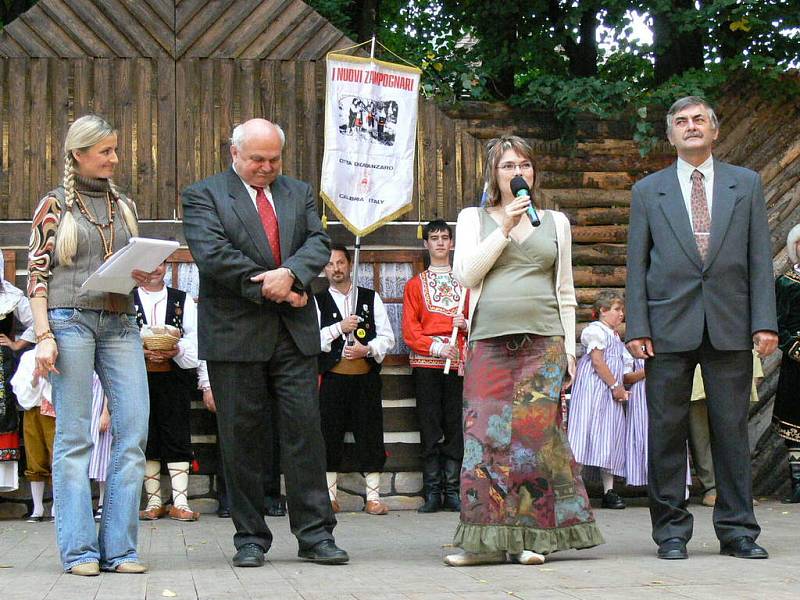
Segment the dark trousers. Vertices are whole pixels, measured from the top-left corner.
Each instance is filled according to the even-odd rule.
[[[382,471],[386,458],[383,436],[383,417],[381,397],[382,384],[379,373],[371,371],[362,375],[341,375],[330,372],[323,374],[320,389],[320,408],[328,471],[339,472],[343,464],[344,442],[344,432],[352,431],[355,442],[355,463],[352,469],[362,472],[375,472]]]
[[[264,494],[268,497],[279,498],[281,495],[281,488],[280,484],[281,470],[280,437],[278,429],[280,426],[280,415],[274,402],[273,401],[266,427],[270,430],[268,442],[265,444],[266,452],[264,458]]]
[[[264,493],[265,497],[277,499],[281,497],[280,477],[281,473],[280,460],[280,450],[277,417],[277,411],[271,401],[269,415],[265,418],[270,441],[265,444],[266,452],[264,458]],[[217,443],[216,448],[218,469],[216,475],[217,497],[220,507],[230,511],[230,505],[228,500],[221,453],[221,443]],[[275,421],[271,419],[275,414]]]
[[[145,455],[148,460],[163,460],[168,463],[177,462],[192,462],[192,456],[190,430],[190,421],[191,401],[195,391],[188,387],[183,375],[173,370],[168,372],[148,372],[148,382],[150,398],[150,409],[148,437]]]
[[[693,373],[697,364],[701,365],[706,393],[717,498],[713,518],[716,535],[722,543],[742,536],[756,538],[760,532],[752,507],[752,478],[747,426],[753,361],[751,350],[719,351],[712,346],[706,333],[700,347],[691,351],[675,353],[658,353],[646,363],[646,387],[649,425],[648,456],[648,489],[654,541],[659,544],[669,538],[680,538],[687,541],[692,537],[693,517],[685,508],[686,452]]]
[[[460,462],[463,456],[463,436],[462,417],[463,395],[463,378],[453,371],[445,375],[442,369],[434,368],[413,368],[413,374],[416,396],[416,405],[423,449],[423,458],[427,459],[441,456]]]
[[[237,549],[247,543],[256,543],[266,551],[271,547],[272,535],[264,519],[264,472],[268,465],[271,436],[264,416],[269,410],[269,398],[274,398],[278,415],[282,470],[285,478],[291,531],[297,538],[301,548],[308,548],[323,540],[333,540],[332,532],[336,524],[329,500],[325,476],[324,448],[318,411],[316,357],[302,355],[285,329],[280,328],[274,354],[268,362],[208,362],[209,375],[217,407],[217,419],[224,471],[233,522],[236,528],[234,543]]]

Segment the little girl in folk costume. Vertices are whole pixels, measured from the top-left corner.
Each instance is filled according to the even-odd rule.
[[[586,351],[578,363],[569,407],[568,438],[576,460],[581,465],[597,467],[601,469],[604,492],[602,508],[624,509],[625,505],[621,498],[613,491],[613,475],[625,477],[626,454],[625,447],[626,426],[624,404],[629,398],[623,383],[624,369],[624,345],[617,331],[624,319],[624,305],[622,297],[616,292],[605,291],[600,293],[594,305],[595,321],[584,329],[580,339]]]

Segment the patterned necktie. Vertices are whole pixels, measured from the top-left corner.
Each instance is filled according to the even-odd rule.
[[[277,266],[281,266],[280,237],[278,224],[275,212],[264,191],[263,187],[252,186],[257,191],[256,200],[259,216]]]
[[[703,181],[704,177],[700,171],[695,169],[691,175],[692,186],[691,191],[691,208],[693,229],[698,250],[703,262],[705,262],[708,250],[711,220],[707,203],[705,189]]]

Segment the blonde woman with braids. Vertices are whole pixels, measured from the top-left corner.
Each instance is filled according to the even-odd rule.
[[[573,377],[575,365],[575,294],[572,277],[570,224],[564,214],[543,209],[537,228],[525,214],[531,199],[514,195],[510,183],[515,176],[521,176],[532,190],[537,179],[532,148],[525,140],[516,136],[505,136],[489,142],[486,162],[487,206],[462,209],[457,221],[453,276],[470,291],[469,312],[471,316],[463,392],[464,453],[461,472],[461,516],[453,541],[464,553],[448,555],[444,561],[453,567],[509,561],[526,565],[543,564],[546,555],[559,550],[587,548],[604,542],[593,516],[586,492],[560,421],[560,393]]]
[[[138,561],[137,549],[138,510],[144,469],[149,405],[146,373],[132,296],[81,289],[82,283],[112,254],[138,233],[134,205],[115,188],[111,178],[117,164],[117,133],[99,116],[89,115],[77,119],[66,132],[64,183],[44,196],[34,214],[29,252],[28,288],[37,342],[36,356],[37,372],[50,377],[57,416],[53,468],[57,539],[64,570],[76,575],[97,575],[101,569],[123,573],[143,573],[147,568]],[[92,447],[91,426],[92,371],[97,371],[107,395],[112,422],[113,440],[103,512],[98,534],[95,529],[88,469]],[[131,275],[141,284],[149,275],[136,270]]]

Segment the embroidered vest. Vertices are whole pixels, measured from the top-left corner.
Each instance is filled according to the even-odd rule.
[[[363,319],[354,333],[356,340],[365,345],[377,336],[374,317],[374,303],[375,291],[358,286],[357,290],[356,315]],[[343,316],[328,290],[315,296],[320,313],[320,326],[323,328],[343,320]],[[319,354],[319,373],[325,373],[335,366],[341,359],[346,336],[341,336],[332,342],[330,351]],[[374,371],[380,371],[381,365],[370,357],[365,359]]]

